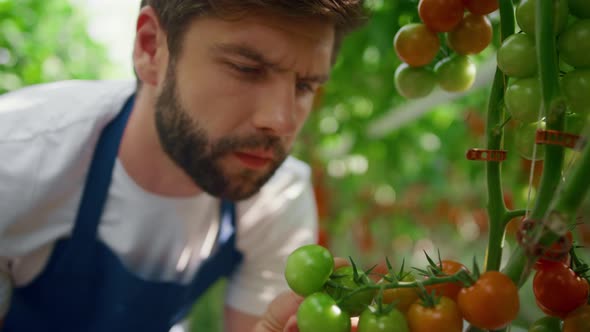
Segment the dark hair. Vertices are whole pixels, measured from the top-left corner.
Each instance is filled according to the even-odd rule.
[[[141,0],[141,7],[150,6],[155,10],[162,26],[166,32],[169,51],[172,57],[176,56],[181,50],[184,33],[193,19],[200,16],[213,15],[224,18],[238,17],[258,11],[267,11],[281,15],[292,17],[304,17],[326,19],[334,23],[336,33],[335,48],[336,53],[341,41],[347,33],[364,24],[366,17],[363,5],[363,0]]]

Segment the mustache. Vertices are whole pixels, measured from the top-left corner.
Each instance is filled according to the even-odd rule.
[[[238,150],[247,150],[260,149],[272,151],[275,155],[275,157],[281,157],[288,153],[281,143],[281,139],[279,137],[267,135],[251,135],[253,136],[241,137],[227,137],[223,138],[212,147],[211,156],[219,156]]]

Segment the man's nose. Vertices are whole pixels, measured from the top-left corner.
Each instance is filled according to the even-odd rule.
[[[268,134],[281,137],[294,135],[297,128],[297,115],[296,94],[295,87],[291,84],[275,84],[270,88],[264,89],[261,93],[260,102],[254,115],[252,121],[256,128]]]

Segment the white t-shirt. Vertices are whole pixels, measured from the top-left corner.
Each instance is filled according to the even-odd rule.
[[[103,82],[69,81],[29,87],[0,97],[0,270],[8,271],[17,286],[25,285],[42,272],[56,240],[68,236],[72,230],[86,174],[101,130],[121,109],[126,99],[133,93],[136,85],[131,82]],[[189,282],[211,249],[219,213],[219,200],[205,193],[187,198],[168,198],[146,192],[129,177],[121,163],[117,161],[105,208],[98,231],[100,237],[122,260],[131,271],[148,280]],[[249,314],[258,315],[263,313],[268,303],[280,292],[287,289],[283,274],[286,256],[299,246],[314,242],[316,237],[316,210],[308,165],[289,157],[271,179],[256,195],[237,204],[237,247],[244,255],[244,260],[229,283],[226,303],[234,308]]]

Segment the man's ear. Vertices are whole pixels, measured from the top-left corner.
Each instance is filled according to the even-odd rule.
[[[166,36],[164,31],[161,26],[158,18],[152,7],[146,6],[141,9],[138,17],[136,29],[136,36],[134,45],[133,58],[135,71],[139,79],[145,84],[156,86],[158,84],[159,76],[166,70],[163,70],[167,63],[168,55]]]

